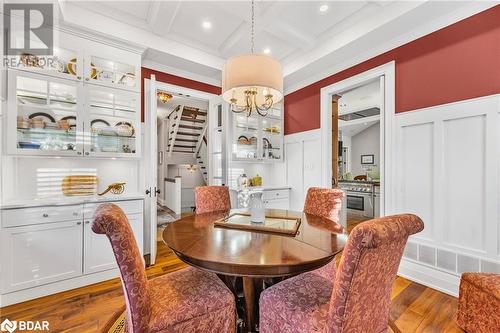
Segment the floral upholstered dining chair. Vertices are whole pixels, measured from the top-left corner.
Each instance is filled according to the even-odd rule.
[[[126,332],[131,333],[166,332],[229,332],[234,333],[236,325],[236,312],[234,296],[224,284],[216,275],[193,268],[186,268],[148,281],[142,258],[127,218],[123,211],[115,204],[102,204],[96,210],[91,230],[98,234],[105,234],[110,242],[120,271],[126,306]]]
[[[316,187],[309,188],[307,193],[303,211],[308,214],[325,218],[330,220],[334,223],[338,223],[340,218],[340,213],[342,206],[342,199],[344,196],[344,192],[337,189],[322,188]],[[316,273],[328,278],[333,278],[335,276],[336,264],[336,260],[334,259],[328,264],[314,271]]]
[[[375,333],[387,332],[389,320],[391,290],[408,237],[423,230],[424,225],[420,218],[411,214],[402,214],[370,220],[355,227],[350,234],[334,279],[330,280],[312,272],[304,273],[281,282],[263,291],[260,297],[260,332],[265,333],[317,332],[340,333],[352,332]]]
[[[228,187],[224,186],[203,186],[194,188],[195,198],[196,214],[200,214],[219,211],[225,211],[231,209],[231,205],[230,200],[229,191]]]

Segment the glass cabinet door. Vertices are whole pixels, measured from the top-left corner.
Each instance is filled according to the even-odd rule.
[[[85,81],[91,83],[95,83],[112,87],[117,87],[129,90],[137,90],[138,86],[137,74],[137,70],[135,66],[121,62],[89,54],[86,55]]]
[[[282,128],[282,120],[279,118],[275,118],[268,116],[260,120],[261,124],[260,128],[261,130],[261,135],[260,135],[262,143],[261,157],[263,160],[267,160],[271,161],[276,160],[281,160],[282,156],[282,147],[283,143]]]
[[[231,146],[232,160],[257,160],[261,158],[259,155],[259,146],[260,144],[258,139],[259,135],[259,121],[258,116],[253,115],[248,117],[244,113],[240,114],[232,114],[233,120],[233,132]]]
[[[40,74],[73,80],[81,80],[82,78],[83,60],[80,52],[64,48],[54,47],[53,52],[54,52],[53,56],[38,56],[30,54],[21,54],[15,57],[14,60],[8,62],[9,66],[14,69],[32,71]]]
[[[54,78],[27,72],[11,71],[9,75],[9,86],[14,88],[9,91],[9,105],[11,110],[15,110],[16,115],[9,123],[9,127],[15,128],[15,153],[38,155],[82,155],[82,149],[80,137],[82,131],[81,122],[78,118],[79,114],[79,93],[81,89],[79,83],[73,81]]]
[[[140,117],[139,108],[140,94],[116,89],[87,85],[86,119],[85,130],[88,139],[85,140],[85,154],[90,155],[110,157],[117,156],[132,156],[139,155],[140,145]]]

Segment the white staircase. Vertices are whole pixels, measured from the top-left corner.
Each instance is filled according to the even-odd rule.
[[[206,130],[207,120],[207,114],[206,110],[201,110],[196,108],[180,105],[173,110],[168,117],[170,122],[168,140],[168,152],[171,157],[171,153],[189,153],[194,154],[199,148],[199,142],[202,138]]]
[[[192,154],[201,173],[206,184],[208,184],[208,156],[207,139],[205,135],[207,128],[207,111],[187,106],[179,105],[168,116],[169,122],[167,151],[170,157],[174,153],[181,153]]]

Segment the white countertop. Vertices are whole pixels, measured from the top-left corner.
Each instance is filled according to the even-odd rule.
[[[280,190],[291,189],[291,186],[285,185],[266,185],[262,186],[253,186],[248,188],[248,189],[253,190],[272,191],[275,190]],[[231,188],[232,191],[238,191],[238,189],[236,188]]]
[[[141,200],[145,198],[145,195],[139,194],[125,194],[121,195],[107,195],[99,196],[95,195],[91,196],[81,196],[63,197],[41,198],[13,200],[4,202],[0,205],[0,209],[6,209],[27,208],[31,207],[54,206],[74,205],[78,204],[103,202],[133,200]]]

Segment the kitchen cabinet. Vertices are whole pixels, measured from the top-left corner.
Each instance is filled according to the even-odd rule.
[[[263,194],[262,199],[265,209],[279,209],[288,210],[290,205],[289,202],[290,193],[289,195],[290,188],[264,188],[266,187],[262,188]],[[230,191],[232,206],[239,208],[249,207],[249,201],[246,206],[238,200],[238,194],[239,190],[235,189]]]
[[[140,92],[141,55],[101,42],[84,38],[60,31],[59,30],[57,43],[53,48],[53,56],[41,56],[22,54],[15,56],[14,61],[8,63],[11,69],[33,72],[44,75],[108,87]],[[21,46],[25,43],[24,38],[8,42]]]
[[[38,156],[42,155],[55,156],[80,156],[134,158],[140,157],[140,84],[141,54],[105,43],[80,37],[63,32],[59,32],[53,56],[40,56],[19,54],[16,61],[9,62],[7,74],[7,105],[9,110],[5,130],[8,134],[6,142],[7,154]],[[17,39],[14,43],[25,42]]]
[[[84,58],[84,79],[87,83],[91,83],[114,88],[119,88],[128,90],[137,91],[139,87],[140,67],[134,65],[133,59],[117,59],[113,49],[98,48],[91,51],[86,52]]]
[[[289,210],[289,189],[281,189],[279,190],[265,190],[263,196],[263,200],[265,208],[274,209],[280,209]]]
[[[141,147],[139,142],[140,136],[140,94],[133,92],[103,87],[92,85],[88,85],[86,91],[85,106],[85,117],[84,128],[89,129],[84,132],[90,138],[85,141],[84,151],[86,155],[105,157],[109,156],[118,157],[139,156]]]
[[[231,157],[233,161],[266,162],[272,162],[283,161],[283,109],[281,103],[274,106],[269,110],[268,115],[264,117],[254,113],[249,117],[242,113],[231,113],[230,117],[232,125],[229,143],[230,147]]]
[[[44,284],[76,277],[82,274],[82,231],[82,220],[68,221],[35,225],[6,228],[1,229],[1,251],[2,255],[0,260],[2,269],[2,293],[34,287]]]
[[[87,84],[26,71],[9,70],[9,95],[8,99],[9,111],[6,124],[8,153],[26,155],[72,156],[121,157],[140,157],[140,94],[136,92]]]
[[[110,243],[106,235],[94,233],[91,228],[91,220],[84,220],[84,274],[90,274],[110,269],[117,268],[116,260]],[[143,241],[142,237],[143,233],[143,223],[142,214],[127,214],[128,219],[136,240],[141,256],[143,253]]]
[[[1,294],[10,293],[36,287],[41,287],[50,283],[67,281],[73,278],[80,278],[89,277],[93,274],[111,270],[117,267],[115,258],[107,236],[100,234],[95,234],[91,229],[93,215],[99,203],[84,203],[84,204],[23,208],[5,209],[1,211],[2,228],[0,229],[1,251],[0,264],[2,268],[0,272],[0,282]],[[125,200],[112,202],[122,208],[128,219],[141,254],[143,254],[143,200]]]
[[[9,71],[9,86],[7,122],[7,135],[8,153],[46,155],[51,155],[55,153],[62,156],[77,156],[83,154],[83,141],[81,137],[84,127],[82,116],[82,86],[77,82],[34,73],[18,71]]]

